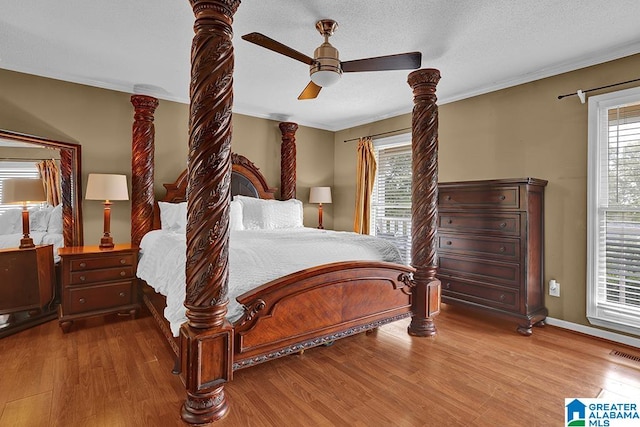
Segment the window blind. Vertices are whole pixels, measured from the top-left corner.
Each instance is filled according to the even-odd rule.
[[[412,161],[410,137],[401,144],[389,147],[373,145],[377,162],[377,172],[372,195],[372,213],[371,218],[373,222],[372,233],[379,237],[391,241],[398,247],[404,263],[411,264],[411,207]]]
[[[11,209],[16,209],[17,205],[5,204],[1,203],[4,200],[2,196],[3,192],[2,184],[5,179],[18,178],[39,178],[40,176],[35,163],[31,161],[0,161],[0,215],[5,211]],[[36,206],[39,204],[31,204],[27,206]]]

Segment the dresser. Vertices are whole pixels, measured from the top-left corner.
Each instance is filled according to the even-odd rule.
[[[62,296],[58,317],[60,326],[65,333],[69,331],[74,320],[87,317],[115,313],[125,314],[135,316],[139,308],[136,272],[139,250],[137,246],[126,244],[120,244],[111,249],[102,249],[97,246],[67,247],[58,249],[61,260]]]
[[[442,287],[442,302],[462,306],[517,322],[517,332],[530,336],[534,325],[542,326],[548,313],[544,303],[544,191],[547,181],[533,178],[439,183],[437,251],[438,257],[438,277]]]

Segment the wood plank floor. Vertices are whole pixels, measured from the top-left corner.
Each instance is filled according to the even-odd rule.
[[[610,355],[613,348],[640,356],[639,351],[552,327],[536,328],[532,337],[523,337],[515,333],[513,324],[499,320],[485,319],[445,305],[436,320],[439,333],[435,338],[413,338],[406,334],[407,320],[384,326],[371,335],[363,334],[338,341],[333,345],[309,350],[302,355],[290,356],[237,372],[226,390],[230,403],[230,413],[216,426],[559,426],[564,422],[564,397],[624,396],[637,399],[640,395],[640,363]],[[74,426],[182,426],[178,412],[185,395],[180,379],[170,373],[173,364],[172,355],[150,316],[144,314],[136,320],[114,316],[77,321],[69,334],[62,334],[56,320],[0,340],[0,427]]]

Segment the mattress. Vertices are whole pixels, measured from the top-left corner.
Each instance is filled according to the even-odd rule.
[[[231,231],[229,242],[229,278],[228,295],[229,301],[227,317],[229,321],[234,322],[243,314],[243,307],[236,301],[236,297],[267,282],[304,269],[333,262],[363,260],[368,261],[383,261],[401,264],[402,259],[398,250],[393,244],[373,236],[301,227],[288,229],[268,230],[247,230]],[[184,302],[186,282],[185,276],[186,242],[185,234],[167,230],[154,230],[144,236],[140,244],[141,254],[137,271],[137,276],[167,298],[167,305],[164,314],[170,324],[173,335],[178,336],[180,325],[186,321]]]

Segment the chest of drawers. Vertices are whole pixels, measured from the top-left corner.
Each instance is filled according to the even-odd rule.
[[[544,191],[547,181],[533,178],[440,183],[438,202],[438,235],[437,242],[438,264],[438,277],[442,285],[442,299],[444,303],[460,305],[516,321],[518,333],[530,335],[534,324],[542,325],[547,315],[547,310],[544,305],[544,249]]]
[[[117,245],[112,249],[101,249],[97,246],[72,247],[60,248],[59,253],[61,258],[62,280],[62,299],[59,308],[59,323],[64,333],[68,332],[74,320],[90,316],[103,315],[116,312],[134,316],[139,308],[137,293],[137,279],[135,275],[138,257],[138,246],[126,245]]]

